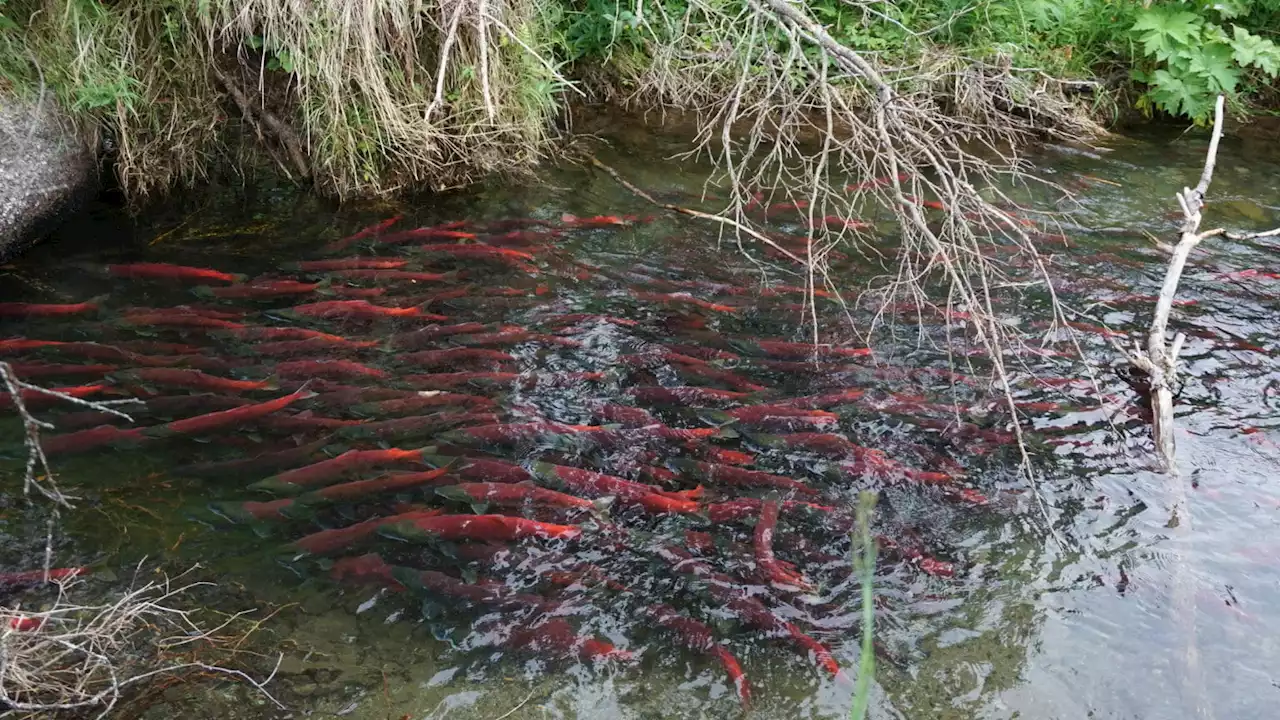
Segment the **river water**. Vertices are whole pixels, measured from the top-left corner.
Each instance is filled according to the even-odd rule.
[[[1178,409],[1179,481],[1154,471],[1139,397],[1124,379],[1106,334],[1141,332],[1163,277],[1164,257],[1152,242],[1176,237],[1175,191],[1199,177],[1206,138],[1157,132],[1108,140],[1098,151],[1043,151],[1035,170],[1068,191],[1035,197],[1059,227],[1039,237],[1075,332],[1047,329],[1048,295],[1040,289],[1000,304],[1008,326],[1044,351],[1014,364],[1014,382],[1037,482],[1021,475],[1007,415],[990,401],[981,356],[961,362],[920,338],[964,342],[965,313],[901,313],[894,330],[860,336],[876,307],[860,286],[883,271],[853,256],[832,261],[850,305],[819,297],[824,356],[812,361],[787,343],[804,341],[802,280],[750,246],[743,253],[703,223],[658,213],[604,175],[556,167],[532,183],[496,182],[462,193],[343,210],[284,189],[194,193],[134,220],[102,206],[4,270],[4,302],[95,303],[75,315],[5,318],[2,337],[109,344],[125,351],[107,360],[77,356],[77,346],[5,346],[6,358],[50,386],[106,385],[102,397],[149,397],[135,424],[146,427],[313,389],[284,410],[202,433],[151,432],[89,448],[84,435],[67,438],[52,459],[66,489],[81,499],[57,542],[59,564],[90,563],[99,577],[122,576],[143,557],[175,569],[199,562],[218,583],[217,605],[276,613],[255,638],[255,651],[286,658],[270,689],[298,718],[739,717],[744,706],[725,655],[741,664],[753,717],[847,717],[858,660],[860,585],[849,564],[851,511],[862,489],[880,490],[874,530],[882,545],[875,581],[878,666],[872,716],[916,718],[1271,718],[1280,682],[1277,544],[1270,532],[1280,513],[1280,493],[1269,486],[1280,459],[1275,331],[1279,283],[1271,241],[1208,240],[1192,254],[1171,326],[1188,334]],[[1221,153],[1204,225],[1250,230],[1280,225],[1280,158],[1228,138]],[[664,161],[675,141],[627,134],[605,158],[636,183],[668,201],[697,206],[705,167]],[[285,717],[246,687],[164,693],[151,717]],[[575,530],[541,529],[518,541],[484,542],[484,532],[445,537],[441,518],[502,512]],[[484,480],[526,490],[535,485],[606,503],[568,508],[463,498],[457,485]],[[410,458],[281,485],[281,473],[353,450],[431,449]],[[788,585],[761,564],[755,523],[772,499],[821,505],[783,505],[772,546],[810,586]],[[5,569],[38,567],[44,539],[14,512],[5,518]],[[249,278],[139,278],[136,262],[208,268]],[[64,435],[108,420],[54,405],[41,412]],[[352,273],[299,263],[357,257],[397,265]],[[321,548],[314,533],[363,523],[371,531]],[[555,466],[600,472],[650,487],[600,486]],[[1173,489],[1190,481],[1189,516],[1170,523]],[[401,314],[367,319],[368,307],[310,305],[358,299]],[[796,232],[796,215],[775,207],[769,219],[780,232]],[[440,245],[458,242],[507,248],[479,256]],[[377,477],[399,479],[399,490],[345,484]],[[5,451],[20,468],[21,438],[13,427]],[[274,297],[239,297],[246,283]],[[285,347],[313,330],[311,345]],[[365,229],[344,249],[329,245]],[[831,676],[819,648],[842,670]],[[775,407],[760,421],[748,409]]]

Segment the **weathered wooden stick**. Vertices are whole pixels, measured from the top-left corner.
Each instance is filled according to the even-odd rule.
[[[1173,471],[1175,460],[1173,387],[1177,379],[1177,360],[1184,338],[1180,334],[1170,345],[1166,337],[1169,318],[1181,276],[1190,253],[1203,239],[1225,234],[1222,228],[1200,232],[1204,199],[1212,179],[1223,124],[1224,98],[1219,96],[1216,104],[1214,128],[1203,171],[1196,188],[1185,188],[1176,196],[1184,216],[1179,242],[1174,248],[1149,331],[1145,352],[1137,347],[1133,352],[1124,351],[1131,363],[1149,376],[1153,417],[1153,438],[1164,469]]]
[[[1225,236],[1229,239],[1234,240],[1248,240],[1280,236],[1280,228],[1276,228],[1267,231],[1250,233],[1225,232]]]

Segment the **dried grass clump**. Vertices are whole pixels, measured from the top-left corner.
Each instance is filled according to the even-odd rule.
[[[259,43],[265,56],[289,64],[293,115],[318,183],[330,192],[345,196],[425,184],[439,187],[463,183],[488,173],[508,171],[535,163],[549,147],[550,129],[562,80],[545,58],[537,6],[531,1],[447,0],[432,4],[414,0],[323,0],[305,4],[280,0],[228,1],[216,2],[201,20],[214,50],[229,51]]]
[[[226,658],[244,641],[244,633],[233,632],[245,613],[229,616],[211,628],[197,618],[204,613],[182,608],[193,604],[192,590],[212,583],[185,582],[182,576],[135,584],[113,599],[85,604],[74,596],[84,596],[85,585],[74,580],[57,584],[57,597],[43,610],[36,611],[15,607],[0,607],[0,704],[22,717],[47,716],[52,713],[105,716],[163,678],[180,678],[197,672],[243,679],[279,707],[283,707],[264,688],[271,678],[258,682],[240,670],[223,667],[201,658]]]
[[[0,32],[0,90],[16,93],[49,87],[85,128],[88,141],[111,150],[120,184],[134,201],[206,177],[219,158],[232,160],[235,137],[227,128],[247,127],[250,140],[290,176],[313,179],[320,190],[343,197],[381,193],[412,186],[454,187],[486,174],[528,168],[550,150],[551,126],[565,82],[552,65],[546,19],[537,0],[319,0],[303,4],[289,0],[222,0],[158,3],[153,0],[124,0],[110,4],[89,0],[14,0],[3,7],[4,15],[22,28],[18,34]]]
[[[62,107],[78,120],[90,145],[107,149],[114,158],[119,181],[134,199],[141,199],[180,184],[190,184],[207,176],[220,132],[220,97],[205,71],[199,48],[184,40],[192,34],[191,20],[174,6],[138,0],[107,4],[89,0],[15,0],[4,4],[4,13],[22,27],[20,46],[8,41],[0,66],[11,91],[53,89]]]

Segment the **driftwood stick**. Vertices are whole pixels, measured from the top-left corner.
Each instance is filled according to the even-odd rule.
[[[1239,233],[1228,231],[1224,233],[1227,238],[1233,240],[1249,240],[1280,236],[1280,228],[1276,228],[1268,231],[1249,233]]]
[[[1177,377],[1177,360],[1183,338],[1176,338],[1171,345],[1167,339],[1168,323],[1180,280],[1190,253],[1205,239],[1226,234],[1223,228],[1200,232],[1205,197],[1212,179],[1223,125],[1224,98],[1219,96],[1216,104],[1214,128],[1202,173],[1195,188],[1184,188],[1176,197],[1184,216],[1179,241],[1173,250],[1148,334],[1145,352],[1139,349],[1126,354],[1130,362],[1149,376],[1153,417],[1153,436],[1162,465],[1167,470],[1173,470],[1175,461],[1173,390]]]

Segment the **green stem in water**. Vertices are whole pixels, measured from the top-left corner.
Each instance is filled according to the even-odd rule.
[[[874,610],[873,578],[876,559],[876,546],[871,533],[871,517],[878,498],[875,492],[861,492],[856,518],[859,537],[855,537],[854,547],[861,546],[860,556],[856,553],[852,563],[861,576],[862,604],[862,635],[858,676],[854,700],[850,715],[851,720],[863,720],[866,716],[870,700],[870,691],[875,672],[875,660],[873,644]]]

